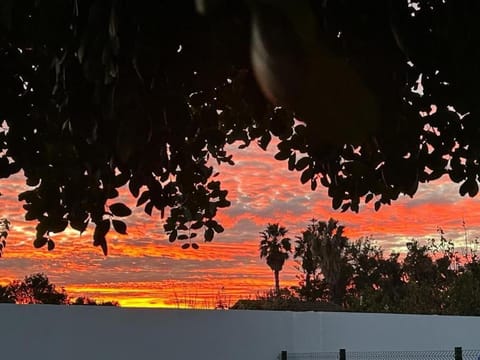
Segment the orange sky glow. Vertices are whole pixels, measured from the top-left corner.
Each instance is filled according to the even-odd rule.
[[[22,278],[26,275],[39,272],[45,273],[55,285],[65,288],[71,297],[86,296],[99,300],[118,300],[122,306],[145,307],[182,307],[213,308],[217,302],[231,306],[238,298],[253,298],[273,287],[273,274],[258,253],[259,233],[269,223],[279,222],[289,229],[289,236],[293,239],[304,229],[312,218],[327,220],[331,217],[338,219],[346,228],[347,235],[351,240],[370,235],[387,253],[392,250],[403,251],[406,242],[414,238],[421,241],[434,237],[438,238],[437,228],[442,227],[448,238],[455,240],[460,248],[464,242],[463,220],[466,225],[468,238],[472,240],[480,233],[480,204],[478,200],[458,195],[458,186],[443,179],[434,183],[421,186],[415,198],[404,197],[377,212],[369,205],[362,208],[359,214],[335,212],[331,208],[331,202],[323,187],[312,193],[308,185],[301,185],[298,173],[288,172],[286,163],[274,160],[275,146],[271,145],[266,153],[253,145],[245,150],[233,150],[236,166],[221,166],[219,170],[223,188],[228,189],[232,207],[220,211],[218,219],[225,228],[225,232],[216,236],[212,243],[200,244],[200,250],[182,250],[178,243],[169,243],[163,230],[159,212],[150,217],[144,214],[142,209],[135,209],[133,216],[127,219],[129,227],[127,236],[109,234],[109,257],[104,257],[100,249],[92,246],[91,229],[82,235],[72,230],[55,235],[56,247],[53,252],[33,248],[35,222],[24,222],[24,212],[16,197],[25,187],[22,177],[18,175],[1,183],[2,216],[6,217],[13,223],[4,255],[0,260],[0,283]],[[281,286],[291,286],[297,284],[295,262],[289,258],[280,276]]]

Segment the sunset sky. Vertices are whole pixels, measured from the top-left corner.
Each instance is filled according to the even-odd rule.
[[[53,252],[33,248],[35,222],[25,222],[23,210],[16,197],[25,187],[21,176],[5,180],[1,185],[2,215],[11,220],[12,226],[4,256],[0,260],[0,283],[22,278],[26,275],[39,272],[45,273],[55,285],[64,287],[71,296],[87,296],[100,300],[118,300],[122,306],[159,307],[188,307],[211,308],[219,298],[230,306],[240,297],[252,297],[273,287],[273,274],[258,253],[259,233],[269,223],[278,222],[287,227],[291,238],[299,235],[313,217],[322,220],[334,217],[346,226],[347,236],[353,239],[369,235],[388,252],[393,249],[403,250],[405,242],[413,238],[424,240],[437,236],[437,227],[442,227],[448,238],[456,239],[457,246],[462,246],[464,239],[463,220],[466,224],[469,239],[473,240],[480,232],[480,204],[478,199],[463,198],[458,195],[458,186],[445,180],[422,186],[414,199],[405,197],[376,213],[371,206],[363,207],[359,214],[334,212],[324,187],[312,193],[308,185],[301,185],[298,173],[288,172],[285,162],[274,161],[275,146],[271,145],[266,153],[254,145],[247,149],[234,151],[235,166],[222,166],[219,170],[224,189],[228,189],[232,207],[221,211],[218,218],[226,230],[211,243],[201,245],[199,250],[181,250],[178,243],[169,244],[162,229],[162,223],[157,212],[151,218],[145,216],[142,209],[136,209],[133,216],[128,218],[129,236],[116,235],[112,232],[109,236],[109,257],[104,257],[100,249],[92,246],[91,230],[81,236],[77,232],[70,230],[55,236],[56,248]],[[296,284],[295,262],[289,259],[280,277],[281,286]]]

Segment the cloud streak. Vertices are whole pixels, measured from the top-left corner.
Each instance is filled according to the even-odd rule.
[[[178,243],[169,244],[163,230],[163,223],[157,212],[151,218],[145,215],[142,209],[135,209],[133,215],[127,219],[129,227],[127,236],[109,234],[109,257],[104,257],[99,249],[92,247],[91,228],[81,236],[73,230],[55,235],[56,249],[52,252],[32,247],[35,223],[24,221],[22,204],[17,201],[17,194],[25,189],[22,176],[16,176],[2,182],[2,215],[10,219],[12,226],[4,256],[0,261],[1,268],[0,281],[4,283],[37,272],[45,272],[56,285],[63,286],[71,296],[87,296],[102,300],[119,300],[123,306],[185,306],[212,307],[219,300],[233,302],[238,298],[251,296],[274,287],[272,272],[258,254],[259,233],[269,223],[279,222],[290,230],[288,235],[293,239],[305,229],[311,219],[327,220],[331,217],[338,219],[346,228],[346,233],[352,240],[369,235],[386,250],[403,250],[405,242],[412,238],[421,239],[437,236],[437,228],[442,226],[448,237],[463,243],[464,237],[463,220],[467,227],[467,235],[471,240],[480,234],[480,207],[477,199],[463,198],[458,195],[458,186],[444,179],[432,184],[423,184],[413,199],[405,197],[377,212],[369,205],[363,207],[359,214],[334,212],[324,187],[312,192],[308,186],[300,184],[299,173],[288,172],[286,163],[274,160],[275,147],[271,146],[266,153],[253,146],[241,151],[233,149],[235,166],[221,166],[219,178],[227,191],[233,206],[220,212],[218,217],[226,231],[218,235],[212,243],[200,244],[200,250],[181,250]],[[281,274],[281,285],[289,286],[297,284],[295,262],[290,259]]]

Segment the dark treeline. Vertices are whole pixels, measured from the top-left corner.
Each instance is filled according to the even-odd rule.
[[[86,297],[79,297],[74,299],[70,297],[63,288],[59,289],[53,284],[50,281],[46,275],[42,273],[37,273],[25,277],[23,281],[17,280],[12,281],[5,286],[0,285],[0,303],[29,304],[45,304],[68,305],[88,305],[111,306],[119,306],[118,301],[113,301],[99,302],[93,299]]]
[[[275,290],[269,299],[282,302],[282,308],[285,308],[285,303],[312,302],[320,301],[333,303],[349,311],[436,314],[469,315],[480,315],[480,259],[476,250],[477,241],[470,243],[466,239],[464,248],[459,252],[455,247],[453,241],[447,239],[442,229],[438,229],[438,239],[431,238],[423,244],[416,240],[412,240],[406,244],[406,253],[393,252],[388,255],[368,237],[353,241],[349,240],[344,234],[344,228],[333,218],[327,222],[312,220],[301,236],[297,236],[291,250],[286,251],[291,245],[283,246],[283,263],[291,252],[297,264],[299,284],[295,287]],[[279,243],[284,245],[291,240],[285,237],[286,231],[280,236],[269,237],[271,244],[274,255]],[[270,223],[266,231],[272,227]]]

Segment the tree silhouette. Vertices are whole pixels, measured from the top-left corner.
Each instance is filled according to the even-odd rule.
[[[68,304],[68,297],[64,290],[58,291],[55,285],[51,283],[46,275],[42,273],[37,273],[25,277],[23,281],[13,281],[6,287],[6,291],[9,295],[8,298],[18,304]]]
[[[343,235],[344,226],[338,225],[338,221],[331,218],[327,222],[317,221],[313,219],[307,230],[306,235],[311,237],[312,253],[319,266],[327,284],[328,284],[332,302],[341,305],[345,295],[348,274],[344,273],[346,269],[345,265],[347,260],[345,254],[348,243],[348,238]]]
[[[15,299],[12,296],[12,294],[8,286],[4,286],[0,285],[0,303],[15,303]]]
[[[450,314],[476,316],[480,315],[480,264],[477,259],[472,259],[470,263],[467,264],[461,273],[456,276],[452,285],[448,289],[446,295],[446,303],[445,312]]]
[[[99,306],[114,306],[118,307],[120,304],[116,301],[104,301],[98,302],[97,300],[87,297],[77,297],[76,299],[70,302],[70,305],[78,305]]]
[[[321,272],[317,258],[312,251],[312,247],[313,237],[311,231],[311,225],[309,225],[306,231],[302,232],[302,236],[297,236],[295,242],[294,257],[299,263],[299,269],[301,272],[299,286],[295,288],[296,291],[302,299],[309,301],[314,301],[325,296],[326,290],[327,290],[321,274]]]
[[[265,230],[261,232],[261,238],[259,250],[260,250],[260,257],[266,259],[267,265],[271,268],[274,273],[275,289],[275,294],[280,295],[279,273],[283,268],[285,262],[288,258],[289,254],[291,251],[291,246],[290,239],[286,237],[287,229],[277,224],[268,224]]]
[[[42,273],[38,273],[25,276],[24,281],[14,280],[5,286],[0,285],[0,303],[33,304],[77,305],[117,306],[120,306],[118,301],[100,301],[86,297],[79,297],[74,300],[69,299],[68,295],[63,288],[59,291],[55,285],[51,283],[48,277]]]
[[[475,196],[478,192],[480,133],[477,94],[480,81],[478,41],[480,34],[475,18],[480,6],[476,0],[417,1],[415,9],[409,1],[368,0],[269,2],[256,0],[231,3],[203,0],[149,2],[104,0],[66,1],[4,0],[0,6],[0,120],[0,177],[6,178],[22,170],[31,189],[19,195],[26,211],[26,219],[38,221],[35,246],[55,247],[48,233],[64,231],[67,225],[83,233],[89,223],[95,223],[94,244],[107,253],[106,235],[111,228],[125,235],[130,209],[115,200],[124,184],[148,216],[155,210],[168,217],[164,226],[170,241],[190,241],[199,232],[207,242],[224,229],[215,219],[218,210],[231,205],[207,160],[233,165],[232,155],[226,152],[226,145],[240,142],[242,148],[256,142],[264,150],[275,136],[279,141],[276,159],[287,161],[289,170],[301,172],[300,182],[327,187],[333,209],[359,211],[361,202],[374,202],[375,210],[404,194],[414,196],[419,185],[446,176],[459,185],[460,195]]]

